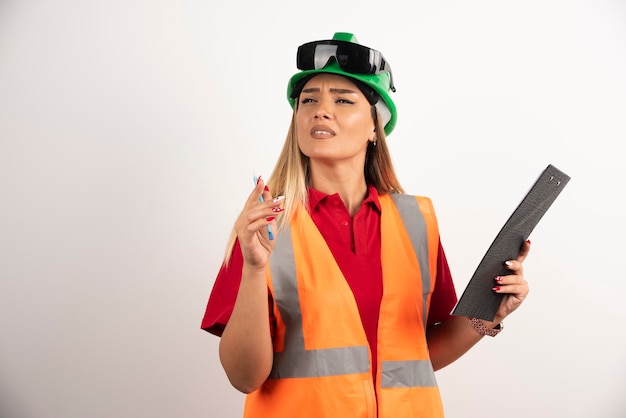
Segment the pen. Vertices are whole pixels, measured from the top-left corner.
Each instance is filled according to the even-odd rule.
[[[274,240],[274,236],[270,225],[268,223],[267,228],[268,235],[270,240]],[[259,178],[255,175],[253,177],[254,185],[256,186],[258,182]],[[265,202],[262,196],[263,195],[259,196],[259,202],[261,203]]]

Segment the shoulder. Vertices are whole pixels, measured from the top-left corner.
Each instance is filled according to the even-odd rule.
[[[389,199],[396,203],[396,204],[401,203],[418,202],[418,204],[425,204],[432,207],[432,199],[427,196],[410,194],[398,193],[389,193],[387,194],[381,194],[378,198],[383,198]]]
[[[390,193],[385,195],[380,196],[382,205],[383,207],[387,205],[394,205],[401,214],[411,215],[412,214],[418,213],[426,219],[432,221],[432,225],[437,225],[437,219],[435,209],[431,198],[426,196],[397,193]]]

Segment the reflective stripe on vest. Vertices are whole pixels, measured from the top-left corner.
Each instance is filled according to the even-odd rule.
[[[427,236],[426,222],[418,206],[417,200],[414,196],[392,193],[391,196],[400,214],[410,239],[419,264],[422,280],[423,298],[422,302],[424,325],[426,329],[427,313],[427,298],[430,291],[430,275],[428,245],[428,240],[423,237]]]
[[[272,370],[268,379],[317,377],[361,373],[370,371],[368,346],[357,346],[312,350],[306,350],[304,344],[304,335],[291,231],[291,226],[287,226],[281,233],[272,252],[270,267],[272,277],[274,301],[285,324],[284,347],[283,352],[275,352]],[[427,316],[427,298],[430,291],[430,272],[428,260],[428,245],[426,223],[417,203],[415,196],[395,194],[391,194],[409,236],[418,261],[422,279],[423,297],[422,303],[424,323]],[[381,388],[405,387],[437,387],[432,366],[429,360],[403,360],[401,361],[382,361],[382,377]]]
[[[382,361],[382,377],[381,388],[387,388],[410,387],[436,387],[437,384],[432,366],[430,360],[409,360],[405,361]]]
[[[298,291],[291,232],[289,225],[280,235],[271,255],[281,262],[272,262],[270,267],[274,285],[274,299],[285,324],[285,332],[284,351],[274,353],[273,369],[270,374],[269,379],[284,378],[309,377],[317,377],[358,373],[366,373],[369,369],[368,347],[364,346],[349,347],[315,350],[306,350],[304,346],[304,338],[302,324],[302,315]]]

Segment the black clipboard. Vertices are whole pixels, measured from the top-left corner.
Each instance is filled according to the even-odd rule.
[[[493,321],[500,304],[503,295],[492,291],[495,276],[510,274],[503,264],[505,260],[516,259],[522,245],[569,181],[569,176],[550,164],[540,175],[526,195],[499,232],[481,261],[452,312],[452,315],[473,317],[489,321]]]

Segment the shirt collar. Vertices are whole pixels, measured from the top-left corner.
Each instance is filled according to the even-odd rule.
[[[314,212],[316,208],[319,204],[323,204],[323,201],[327,200],[327,197],[337,195],[337,193],[330,195],[326,194],[315,189],[308,187],[308,202],[310,213]],[[379,200],[379,195],[376,187],[372,185],[368,185],[368,193],[362,203],[362,206],[369,204],[376,208],[381,213],[381,208]]]

